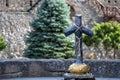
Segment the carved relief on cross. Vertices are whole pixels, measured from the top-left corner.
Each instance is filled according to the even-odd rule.
[[[67,29],[65,30],[64,31],[65,36],[68,36],[72,34],[73,32],[75,35],[75,53],[76,63],[81,64],[83,63],[83,55],[82,42],[82,35],[83,33],[89,36],[92,36],[92,31],[91,30],[87,28],[82,25],[82,16],[80,14],[76,14],[75,19],[75,24]]]

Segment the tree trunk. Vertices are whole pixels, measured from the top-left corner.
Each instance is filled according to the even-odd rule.
[[[114,52],[113,57],[115,60],[116,56],[116,48],[114,46]]]
[[[106,47],[105,59],[108,59],[108,49]]]
[[[100,59],[104,58],[103,57],[103,54],[99,47],[97,46],[96,46],[98,51],[100,52]]]

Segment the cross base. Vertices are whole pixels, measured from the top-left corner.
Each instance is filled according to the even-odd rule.
[[[64,76],[64,80],[95,80],[95,78],[92,73],[80,74],[69,73],[65,73]]]

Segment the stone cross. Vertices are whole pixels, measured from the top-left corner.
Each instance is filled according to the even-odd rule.
[[[67,36],[73,33],[75,34],[75,53],[76,63],[81,64],[83,63],[83,55],[82,42],[82,33],[83,33],[89,36],[92,36],[92,31],[91,30],[87,28],[82,25],[82,16],[79,14],[78,13],[75,17],[75,24],[67,29],[65,30],[64,31],[65,36]]]

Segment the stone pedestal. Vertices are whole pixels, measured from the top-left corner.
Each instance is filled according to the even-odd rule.
[[[93,74],[92,73],[80,74],[69,73],[65,73],[64,76],[64,80],[95,80],[95,78]]]

